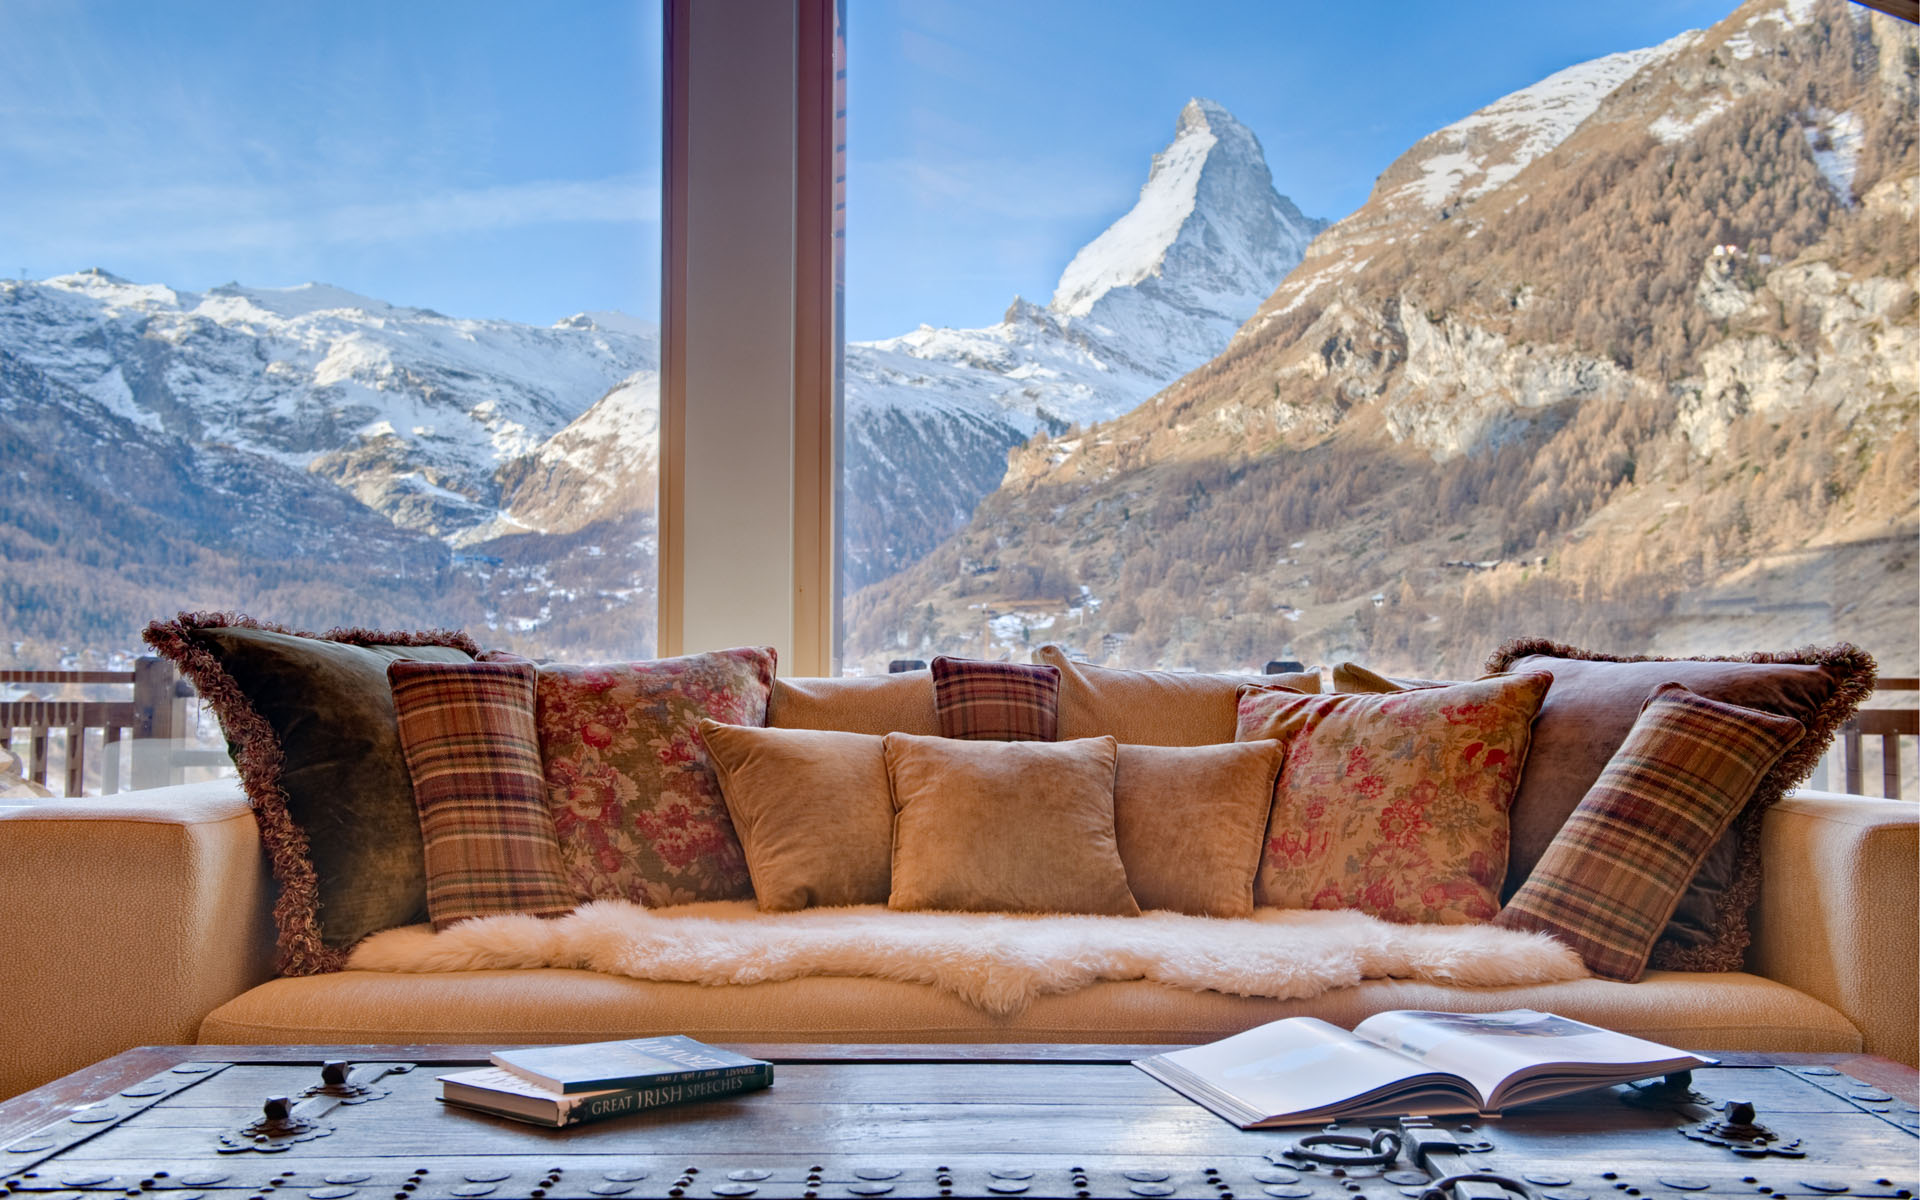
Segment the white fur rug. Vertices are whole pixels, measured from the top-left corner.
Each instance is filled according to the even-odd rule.
[[[869,977],[930,984],[996,1016],[1017,1014],[1037,996],[1072,991],[1097,981],[1146,979],[1182,988],[1286,999],[1305,998],[1372,978],[1394,977],[1473,986],[1532,984],[1584,977],[1587,972],[1572,950],[1544,935],[1482,926],[1403,926],[1351,912],[1260,910],[1250,919],[1213,919],[1158,912],[1136,917],[894,912],[877,905],[759,914],[752,901],[711,902],[652,911],[624,901],[598,901],[555,920],[513,915],[471,919],[437,934],[424,925],[376,933],[353,950],[347,969],[416,972],[528,967],[580,968],[650,980],[719,984],[775,981],[813,975]]]

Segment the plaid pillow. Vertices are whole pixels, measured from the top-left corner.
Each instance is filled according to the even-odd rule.
[[[1574,947],[1595,975],[1629,982],[1640,978],[1654,944],[1703,859],[1772,767],[1805,733],[1800,721],[1704,698],[1675,682],[1659,686],[1615,755],[1495,923],[1504,927],[1547,932]]]
[[[575,904],[564,875],[553,817],[548,809],[535,716],[535,667],[529,663],[466,663],[393,662],[388,668],[400,742],[412,780],[424,841],[428,911],[436,930],[468,917],[511,912],[547,916],[569,913]]]
[[[939,657],[932,660],[934,706],[941,736],[966,740],[1057,741],[1060,670],[1056,667]]]
[[[1505,644],[1486,663],[1490,673],[1548,670],[1556,679],[1536,724],[1532,750],[1512,810],[1512,851],[1503,897],[1518,891],[1637,721],[1648,699],[1661,684],[1674,682],[1705,698],[1800,721],[1807,733],[1767,773],[1719,843],[1709,851],[1655,946],[1648,965],[1665,971],[1741,971],[1749,940],[1748,915],[1759,893],[1761,870],[1760,824],[1766,809],[1806,779],[1845,721],[1872,692],[1876,667],[1871,655],[1848,643],[1714,659],[1620,658],[1529,637]]]

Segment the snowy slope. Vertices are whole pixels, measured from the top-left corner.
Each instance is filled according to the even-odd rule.
[[[127,422],[199,445],[218,444],[330,479],[402,526],[444,537],[492,515],[497,495],[494,474],[501,464],[539,448],[616,384],[638,371],[657,369],[657,337],[648,324],[613,314],[582,314],[545,329],[503,321],[452,318],[426,309],[400,307],[322,284],[279,289],[222,286],[201,294],[130,282],[96,269],[39,282],[0,282],[0,347]]]
[[[570,532],[602,518],[655,508],[659,446],[659,371],[647,368],[624,379],[577,419],[536,449],[501,468],[502,499],[498,516],[456,536],[456,545],[476,544],[495,537],[531,531],[546,533]]]
[[[1659,45],[1610,55],[1571,66],[1508,95],[1423,139],[1394,165],[1397,172],[1416,176],[1398,187],[1396,195],[1432,210],[1483,195],[1513,179],[1530,163],[1562,142],[1599,107],[1602,101],[1636,73],[1691,46],[1702,34],[1689,30]]]
[[[1701,42],[1706,33],[1692,29],[1652,47],[1616,53],[1574,65],[1509,94],[1419,140],[1381,173],[1366,205],[1328,227],[1314,243],[1304,264],[1287,277],[1236,336],[1256,336],[1274,321],[1309,305],[1308,311],[1332,305],[1385,246],[1418,240],[1424,229],[1453,218],[1457,211],[1512,183],[1527,167],[1566,141],[1631,79],[1648,77]],[[1648,118],[1656,137],[1671,113]],[[1720,110],[1711,99],[1704,120]]]

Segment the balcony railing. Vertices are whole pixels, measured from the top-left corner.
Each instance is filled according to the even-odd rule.
[[[28,699],[0,702],[0,801],[42,795],[76,796],[152,788],[183,782],[189,769],[230,767],[226,752],[197,746],[189,706],[195,694],[170,661],[142,656],[131,671],[53,670],[0,670],[0,686],[65,690],[113,685],[130,689],[125,699]],[[1881,795],[1897,799],[1920,772],[1920,708],[1911,703],[1903,707],[1864,707],[1844,727],[1812,784],[1864,796],[1870,750],[1878,750]],[[1920,697],[1920,677],[1883,677],[1876,681],[1876,694]],[[924,664],[903,660],[891,665],[894,670],[917,669]],[[1269,669],[1294,664],[1269,663]]]
[[[1881,795],[1896,799],[1901,798],[1903,774],[1911,781],[1915,772],[1903,769],[1903,739],[1911,739],[1916,752],[1920,752],[1920,709],[1911,703],[1905,707],[1864,707],[1844,725],[1829,757],[1829,787],[1852,794],[1865,794],[1865,773],[1868,739],[1878,739],[1881,771]],[[1920,677],[1880,677],[1875,684],[1876,694],[1897,693],[1920,694]],[[1837,757],[1839,778],[1835,780],[1833,762]]]
[[[0,702],[0,797],[12,786],[14,796],[110,794],[126,789],[147,789],[182,782],[189,767],[222,767],[230,762],[224,752],[195,746],[189,704],[195,694],[170,661],[154,657],[137,658],[131,671],[69,670],[0,670],[0,688],[67,692],[127,689],[122,699],[27,698]]]

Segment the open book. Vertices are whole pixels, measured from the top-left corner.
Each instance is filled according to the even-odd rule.
[[[1139,1059],[1135,1065],[1243,1128],[1318,1123],[1326,1119],[1411,1114],[1495,1113],[1513,1106],[1711,1064],[1712,1060],[1554,1015],[1525,1009],[1483,1014],[1401,1011],[1376,1014],[1349,1031],[1315,1018],[1286,1018],[1207,1045]]]

